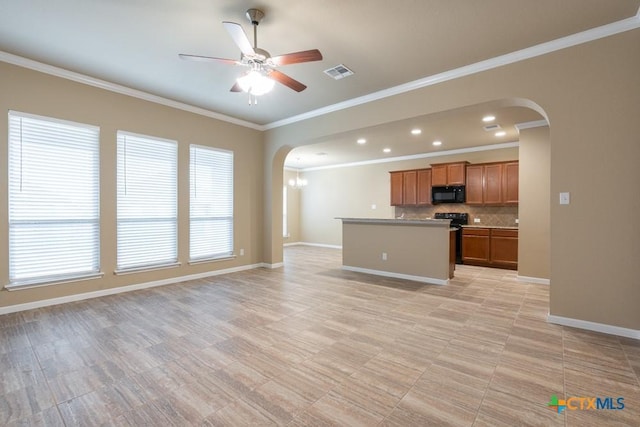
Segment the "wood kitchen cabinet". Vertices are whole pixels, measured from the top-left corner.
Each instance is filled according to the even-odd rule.
[[[432,164],[432,186],[464,185],[466,180],[466,167],[469,162],[456,162],[450,163]]]
[[[463,228],[462,241],[462,256],[463,264],[480,265],[488,265],[490,262],[490,229],[486,228]]]
[[[469,165],[466,169],[466,203],[474,205],[487,205],[491,206],[510,205],[518,205],[518,161],[512,162],[505,162]]]
[[[403,203],[403,171],[397,172],[390,172],[390,204],[393,206],[401,206]]]
[[[503,165],[503,187],[502,192],[503,200],[503,204],[510,205],[517,205],[519,202],[519,163],[517,162],[508,162]]]
[[[466,169],[466,203],[472,205],[483,205],[483,187],[484,165],[469,165]]]
[[[422,169],[417,171],[417,197],[416,204],[420,206],[432,205],[431,195],[432,179],[432,169]]]
[[[449,277],[450,279],[454,277],[454,274],[456,262],[456,229],[451,228],[449,234]]]
[[[504,229],[491,229],[490,250],[490,261],[493,266],[517,270],[518,258],[518,230]]]
[[[464,264],[492,267],[503,268],[517,270],[518,250],[518,230],[514,229],[484,228],[463,228],[462,241],[462,258]]]
[[[403,205],[416,205],[417,201],[417,171],[413,170],[403,172]]]
[[[390,201],[392,206],[423,206],[431,204],[431,169],[420,169],[416,170],[396,171],[390,172]]]

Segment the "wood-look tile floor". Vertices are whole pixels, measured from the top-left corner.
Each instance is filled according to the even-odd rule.
[[[273,270],[259,269],[114,296],[0,316],[0,425],[93,426],[242,426],[246,425],[329,426],[513,426],[522,425],[563,426],[640,425],[640,342],[546,323],[549,287],[515,282],[515,272],[460,266],[449,286],[436,286],[342,271],[340,250],[298,246],[285,249],[285,268]],[[552,396],[624,397],[625,409],[569,411],[559,414],[546,406]]]

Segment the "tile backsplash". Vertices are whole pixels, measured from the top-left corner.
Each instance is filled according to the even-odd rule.
[[[479,206],[463,204],[440,204],[435,206],[415,207],[395,207],[395,218],[401,217],[404,214],[403,218],[414,219],[419,219],[432,218],[436,212],[446,212],[469,213],[469,225],[504,226],[514,227],[519,225],[515,222],[518,217],[518,206]],[[473,223],[476,218],[480,219],[480,223]]]

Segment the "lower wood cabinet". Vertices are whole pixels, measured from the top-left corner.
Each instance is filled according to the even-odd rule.
[[[518,262],[518,230],[496,229],[491,229],[491,236],[490,261],[493,266],[517,270]]]
[[[462,259],[464,264],[493,267],[512,269],[517,270],[518,248],[518,230],[510,229],[488,228],[463,228],[462,241]]]

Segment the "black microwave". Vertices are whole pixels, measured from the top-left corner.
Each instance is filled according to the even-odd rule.
[[[433,186],[432,189],[432,204],[449,203],[465,203],[466,199],[465,192],[465,186]]]

